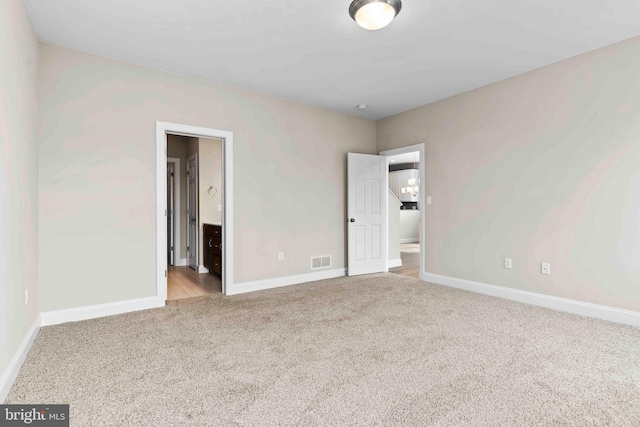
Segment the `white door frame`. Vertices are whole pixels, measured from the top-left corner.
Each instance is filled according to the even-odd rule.
[[[202,137],[222,139],[224,192],[223,197],[222,228],[223,257],[222,276],[222,291],[226,296],[232,289],[233,283],[233,132],[222,130],[157,121],[156,126],[156,198],[157,202],[156,223],[157,234],[156,247],[156,294],[159,301],[164,302],[167,298],[167,239],[166,212],[167,196],[166,191],[167,133],[193,137]]]
[[[187,174],[190,174],[189,165],[193,160],[195,167],[195,188],[194,206],[195,204],[194,212],[190,216],[195,216],[196,231],[195,234],[195,242],[192,242],[190,234],[191,224],[189,216],[187,218],[187,229],[185,230],[187,234],[187,245],[190,250],[187,253],[187,266],[192,267],[190,263],[190,258],[192,254],[195,261],[195,271],[199,273],[206,273],[209,271],[201,271],[201,266],[199,260],[200,253],[199,248],[200,242],[199,233],[201,232],[199,224],[200,215],[199,214],[199,173],[198,154],[197,152],[187,158],[186,161]],[[189,178],[187,178],[187,210],[190,211],[191,203]]]
[[[181,254],[180,241],[181,235],[180,231],[181,225],[180,198],[180,189],[181,179],[180,172],[181,172],[180,165],[180,158],[171,158],[167,157],[167,163],[172,163],[174,166],[174,239],[174,265],[178,266],[182,265],[181,260]]]
[[[419,241],[420,249],[420,259],[419,276],[421,280],[426,280],[424,267],[425,249],[425,216],[426,202],[425,191],[426,187],[425,172],[425,168],[424,164],[425,160],[425,144],[423,143],[413,145],[389,150],[381,151],[379,155],[387,157],[419,151],[419,169],[420,189],[418,197],[418,202],[420,213]],[[386,228],[388,237],[389,232],[389,213],[387,209]],[[387,159],[387,175],[389,168],[389,159]],[[388,206],[388,191],[386,194],[387,199],[386,202]]]

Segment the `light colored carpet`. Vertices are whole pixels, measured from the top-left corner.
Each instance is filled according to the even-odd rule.
[[[10,393],[7,403],[70,403],[72,426],[341,426],[350,425],[373,426],[416,425],[441,426],[639,426],[640,414],[640,329],[557,312],[426,283],[403,276],[382,274],[353,278],[343,278],[231,297],[220,296],[175,304],[159,309],[42,328]]]

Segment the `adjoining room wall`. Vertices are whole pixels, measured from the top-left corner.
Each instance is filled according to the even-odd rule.
[[[635,311],[640,311],[640,153],[640,41],[638,37],[382,120],[377,123],[378,151],[422,142],[426,144],[426,182],[422,183],[421,193],[432,196],[433,204],[426,207],[425,240],[425,271],[430,273]],[[541,275],[541,262],[551,263],[551,275]],[[504,257],[513,258],[513,270],[503,269]]]
[[[388,261],[396,261],[401,259],[400,242],[400,206],[403,204],[397,199],[393,193],[389,189],[388,194],[388,222],[389,220],[388,229]]]
[[[207,242],[202,241],[203,224],[208,223],[221,223],[222,219],[222,212],[217,210],[218,204],[222,209],[222,141],[218,139],[198,138],[199,150],[198,163],[199,185],[199,241],[200,245],[199,256],[199,265],[203,265],[203,250],[204,246]]]
[[[41,150],[40,155],[40,273],[43,312],[154,296],[156,292],[156,258],[155,132],[156,120],[226,130],[234,132],[234,281],[238,283],[310,273],[310,257],[318,253],[332,255],[335,269],[345,267],[346,200],[346,152],[376,153],[376,125],[373,121],[147,68],[43,43],[39,60]],[[285,261],[278,261],[278,252],[285,252]]]

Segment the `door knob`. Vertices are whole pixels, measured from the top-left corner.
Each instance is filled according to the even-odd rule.
[[[350,222],[355,222],[355,219],[354,218],[350,218]]]

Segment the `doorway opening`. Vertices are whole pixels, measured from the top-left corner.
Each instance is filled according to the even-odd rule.
[[[222,225],[222,187],[223,183],[222,160],[222,140],[218,139],[167,134],[167,244],[168,256],[167,297],[168,301],[209,295],[222,292],[220,268],[214,270],[206,254],[211,251],[206,231],[209,224]],[[220,242],[216,240],[217,248],[221,247]],[[179,258],[179,254],[185,254],[185,258]],[[217,254],[220,261],[222,254]]]
[[[226,293],[233,283],[233,261],[232,214],[233,210],[232,175],[232,161],[233,133],[226,131],[162,122],[157,122],[156,131],[157,178],[157,297],[163,301],[210,295],[217,292]]]
[[[424,271],[424,242],[425,206],[432,198],[424,196],[424,143],[391,150],[384,151],[379,154],[387,158],[387,166],[389,187],[388,192],[388,216],[387,220],[388,246],[388,260],[389,272],[417,278],[422,278]]]

